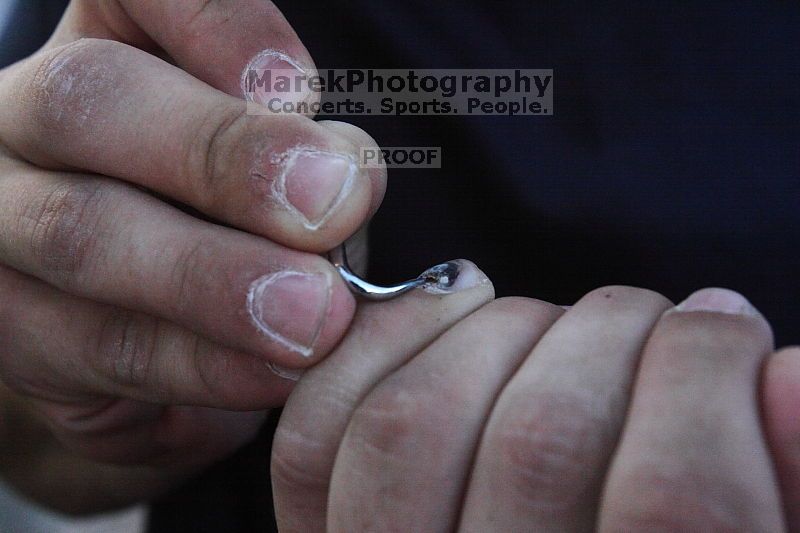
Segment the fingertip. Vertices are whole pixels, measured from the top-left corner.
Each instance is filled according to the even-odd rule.
[[[317,123],[322,127],[348,140],[354,148],[353,152],[357,159],[359,166],[363,167],[364,150],[379,150],[379,145],[375,139],[362,129],[352,124],[340,121],[330,120],[324,120]],[[371,188],[370,193],[370,208],[367,218],[371,218],[376,213],[382,202],[386,191],[387,183],[387,170],[384,162],[363,168],[369,178]]]
[[[704,288],[693,293],[685,300],[676,306],[673,311],[680,312],[712,312],[735,315],[761,316],[754,306],[745,297],[739,293],[729,289],[719,288]]]
[[[249,106],[248,110],[255,114],[295,113],[313,117],[314,103],[320,100],[320,92],[312,90],[312,86],[309,81],[317,76],[316,68],[307,53],[300,53],[297,58],[282,50],[268,48],[258,52],[247,63],[241,74],[241,86],[242,96],[250,103],[258,104],[261,108]]]
[[[422,286],[422,290],[431,294],[450,294],[479,288],[490,293],[494,297],[494,287],[487,275],[473,262],[465,259],[457,259],[432,267],[423,273],[422,277],[430,277],[432,281]]]

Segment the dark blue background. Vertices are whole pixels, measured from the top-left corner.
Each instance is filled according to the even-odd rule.
[[[474,260],[492,277],[500,295],[522,294],[569,304],[587,290],[608,283],[634,284],[658,290],[677,301],[702,286],[726,286],[743,292],[769,317],[782,344],[800,340],[800,2],[724,2],[427,2],[413,0],[401,2],[355,1],[336,7],[324,2],[278,2],[321,68],[553,68],[555,72],[555,116],[543,117],[348,117],[386,146],[443,146],[442,170],[393,170],[387,199],[373,226],[373,276],[385,280],[404,277],[440,260],[463,256]]]

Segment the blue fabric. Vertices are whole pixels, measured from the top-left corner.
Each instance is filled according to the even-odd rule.
[[[800,342],[800,91],[800,3],[779,1],[630,3],[502,1],[488,3],[444,1],[351,2],[334,13],[321,2],[278,2],[321,68],[363,67],[500,68],[553,68],[555,72],[555,115],[551,117],[382,118],[346,117],[369,131],[383,146],[443,146],[442,170],[392,172],[386,202],[373,227],[373,268],[378,278],[398,278],[437,259],[470,256],[492,276],[500,294],[524,294],[568,303],[593,287],[609,283],[635,284],[659,290],[677,301],[701,286],[725,286],[742,291],[770,318],[782,342]]]
[[[36,51],[47,39],[60,18],[69,0],[0,0],[0,45],[0,68],[12,63]]]

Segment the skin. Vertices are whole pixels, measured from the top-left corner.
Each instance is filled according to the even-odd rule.
[[[54,508],[73,513],[92,512],[149,499],[251,439],[269,407],[280,405],[294,388],[277,434],[272,455],[276,510],[282,530],[542,530],[731,529],[775,531],[800,522],[800,428],[793,415],[800,406],[800,351],[788,348],[774,355],[768,324],[748,306],[720,309],[721,292],[700,292],[681,310],[656,293],[619,286],[594,291],[568,310],[526,298],[494,300],[490,282],[469,262],[450,294],[415,292],[393,302],[357,306],[329,264],[318,255],[359,230],[377,209],[386,187],[382,168],[348,175],[348,194],[340,199],[319,164],[292,186],[281,185],[287,162],[301,150],[337,155],[339,166],[374,141],[357,128],[298,115],[247,115],[241,81],[252,60],[283,54],[311,74],[314,62],[274,5],[262,0],[74,0],[49,43],[35,55],[0,72],[0,377],[0,471],[22,492]],[[307,350],[265,332],[254,317],[278,309],[277,319]],[[253,309],[252,299],[274,275],[294,281]],[[267,362],[297,370],[315,365],[296,383],[270,372]],[[336,207],[320,218],[319,208]]]
[[[797,528],[797,410],[799,394],[800,349],[788,348],[775,353],[768,323],[741,295],[721,289],[704,289],[676,307],[659,293],[619,285],[592,291],[569,309],[526,298],[493,299],[484,283],[437,301],[417,292],[390,303],[362,307],[357,314],[352,335],[321,364],[306,372],[286,405],[272,449],[272,475],[277,517],[281,531],[765,531]]]
[[[252,59],[276,49],[312,75],[315,64],[287,22],[270,2],[255,0],[232,3],[183,0],[75,0],[46,46],[34,55],[0,72],[0,295],[0,374],[8,420],[35,418],[33,433],[55,440],[41,452],[60,465],[66,478],[85,471],[88,479],[127,479],[109,502],[107,484],[51,495],[41,479],[5,463],[2,470],[25,492],[69,512],[82,512],[152,496],[175,480],[227,454],[251,438],[268,408],[283,404],[293,384],[269,371],[268,363],[298,369],[317,363],[338,343],[352,319],[356,303],[330,264],[319,255],[358,231],[378,208],[386,186],[384,169],[363,170],[352,164],[360,146],[375,146],[370,136],[352,126],[295,115],[248,114],[241,81],[248,69],[266,67]],[[29,433],[5,431],[5,445],[19,457],[28,453]],[[291,180],[288,162],[299,149],[308,159]],[[102,466],[88,470],[86,460]],[[319,165],[320,154],[333,158]],[[302,101],[315,95],[291,95]]]

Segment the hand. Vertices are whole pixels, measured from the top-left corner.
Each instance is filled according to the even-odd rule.
[[[277,517],[281,531],[503,531],[687,531],[708,530],[781,531],[785,517],[796,528],[800,462],[796,411],[800,404],[800,350],[786,350],[774,355],[769,325],[743,297],[729,291],[704,289],[677,307],[656,293],[621,286],[594,290],[568,310],[538,301],[514,297],[490,302],[490,286],[481,285],[443,298],[417,293],[393,302],[359,309],[352,332],[330,357],[304,375],[285,408],[273,446],[272,471]],[[763,434],[759,410],[759,375],[762,363],[767,362],[763,397],[768,434]],[[775,457],[784,489],[784,508],[771,458]]]
[[[315,65],[288,23],[271,3],[261,0],[232,2],[185,0],[74,0],[48,44],[36,54],[0,72],[0,377],[18,396],[28,399],[68,449],[93,460],[145,464],[156,459],[173,467],[195,467],[215,459],[250,438],[262,417],[207,409],[258,410],[283,403],[292,385],[268,370],[267,361],[287,367],[305,367],[321,360],[347,330],[355,303],[331,265],[318,255],[356,232],[377,209],[385,188],[384,170],[362,170],[357,163],[358,147],[374,143],[362,130],[337,122],[315,122],[301,115],[248,115],[242,90],[242,79],[250,69],[302,69],[313,76]],[[81,507],[80,498],[68,493],[59,507]],[[166,202],[184,204],[199,214],[193,217]],[[251,96],[260,102],[271,95],[262,91]]]

